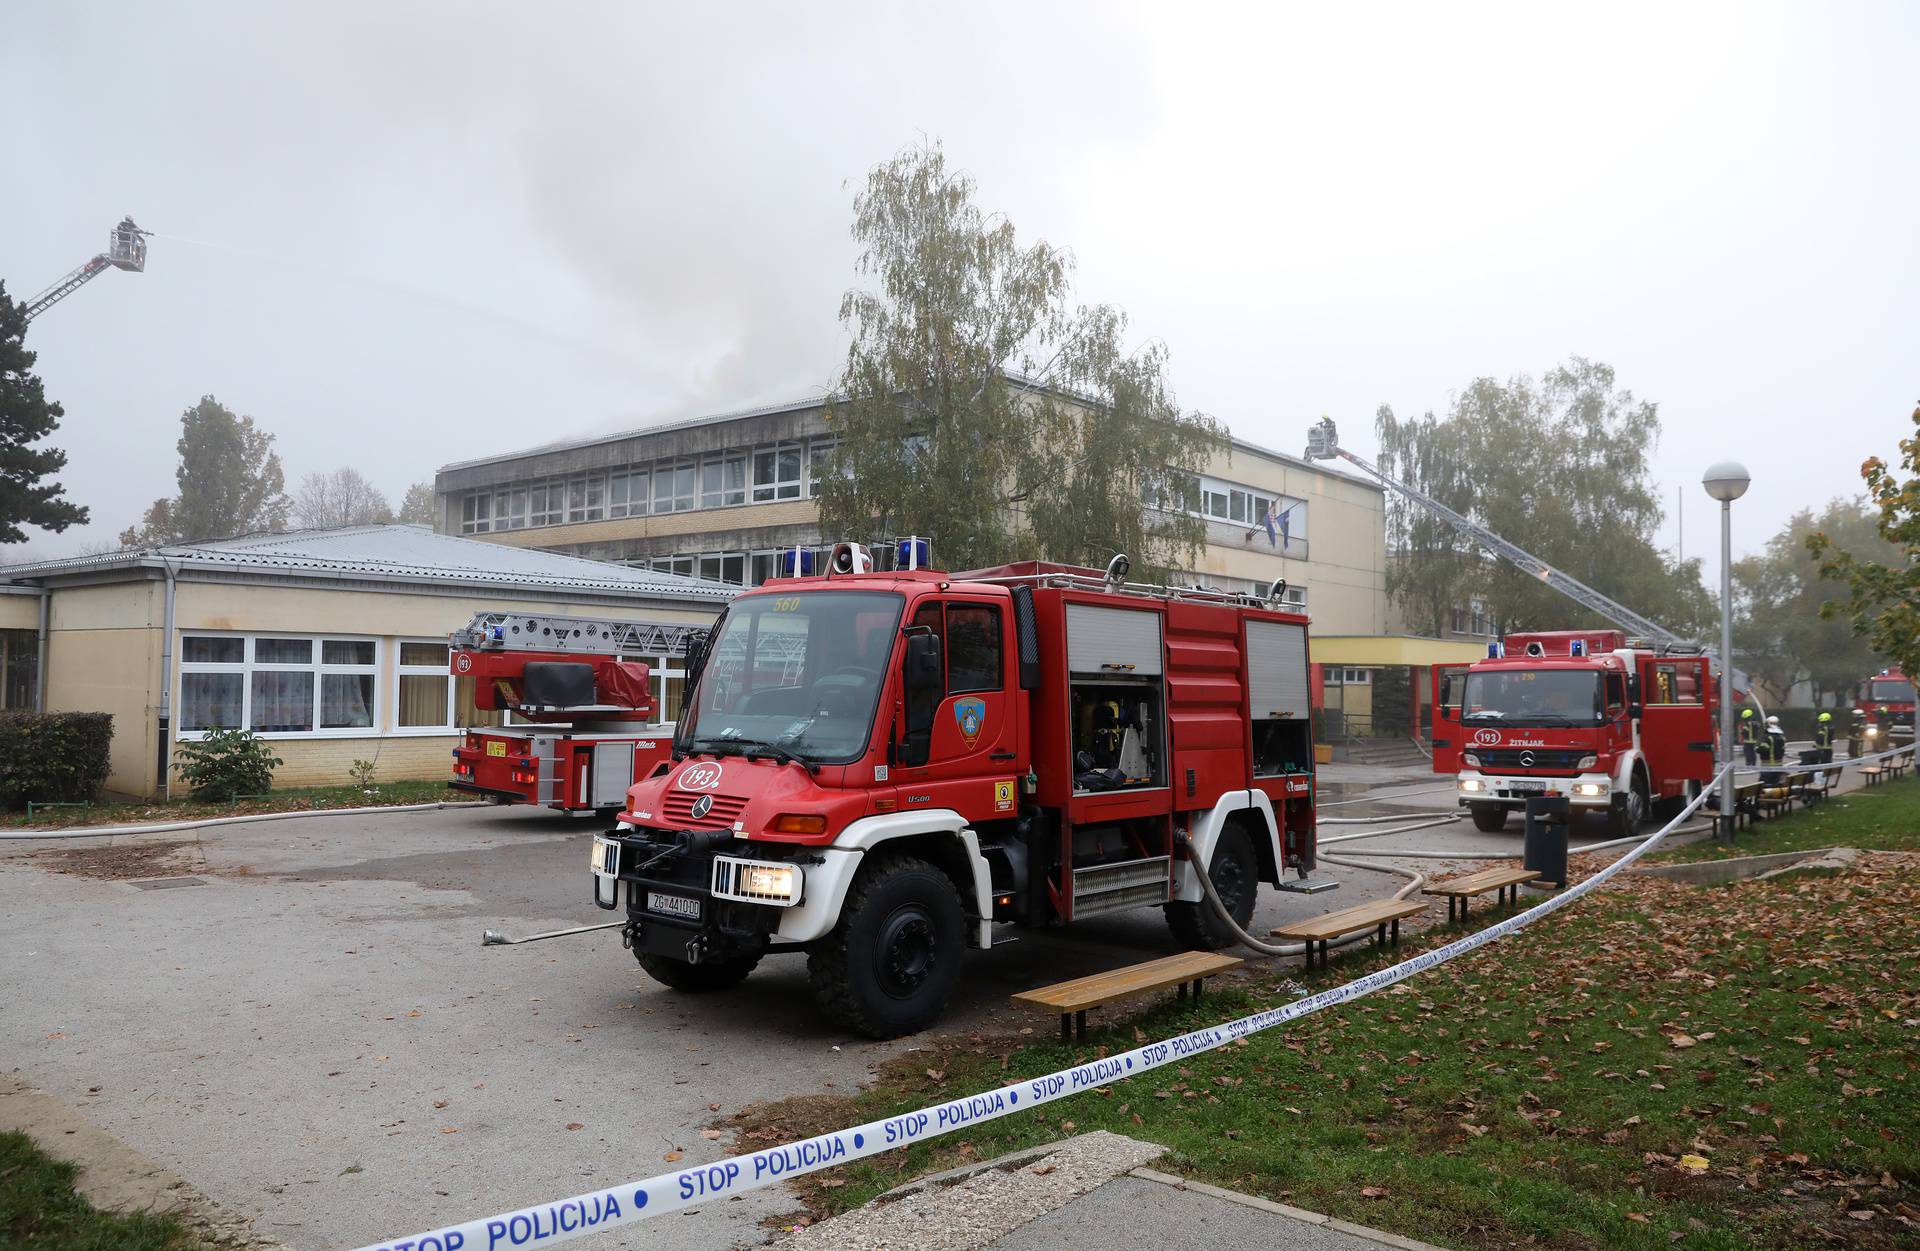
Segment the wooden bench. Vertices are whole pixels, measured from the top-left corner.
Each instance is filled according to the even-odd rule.
[[[1722,814],[1718,810],[1720,787],[1716,786],[1713,792],[1715,812],[1714,820],[1721,830],[1729,835],[1758,815],[1757,802],[1761,786],[1758,781],[1736,784],[1734,791],[1734,800],[1732,812]]]
[[[1211,952],[1185,952],[1015,994],[1011,997],[1014,1005],[1059,1015],[1062,1040],[1070,1038],[1077,1031],[1078,1038],[1086,1038],[1086,1011],[1117,1000],[1171,986],[1179,986],[1179,998],[1185,998],[1190,983],[1195,999],[1199,998],[1205,978],[1242,967],[1244,960]]]
[[[1497,891],[1497,902],[1507,902],[1509,894],[1513,903],[1517,904],[1519,884],[1540,879],[1540,873],[1522,868],[1497,867],[1434,883],[1423,888],[1423,894],[1447,896],[1449,903],[1449,920],[1466,920],[1470,898]]]
[[[1806,770],[1771,770],[1763,773],[1760,784],[1761,790],[1757,800],[1758,809],[1769,819],[1791,811],[1793,801],[1811,777],[1811,772]]]
[[[1809,805],[1825,800],[1840,783],[1842,776],[1842,766],[1838,764],[1823,764],[1811,770],[1809,778],[1801,787],[1801,796],[1804,803]]]
[[[1328,967],[1330,940],[1371,929],[1376,930],[1375,941],[1377,945],[1399,944],[1399,920],[1425,911],[1426,904],[1398,899],[1390,899],[1355,906],[1272,929],[1269,936],[1305,941],[1306,968],[1314,968],[1316,951],[1320,968]]]
[[[1857,771],[1863,779],[1866,786],[1871,787],[1879,784],[1882,779],[1886,776],[1888,771],[1884,766],[1876,764],[1867,764],[1859,767]]]

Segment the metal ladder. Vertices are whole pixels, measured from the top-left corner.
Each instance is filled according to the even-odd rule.
[[[705,638],[709,630],[704,626],[582,617],[483,611],[449,637],[454,648],[474,651],[533,650],[581,654],[649,656],[686,655],[690,648]]]

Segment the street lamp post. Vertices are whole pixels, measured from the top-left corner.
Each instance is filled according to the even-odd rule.
[[[1718,810],[1719,836],[1724,840],[1731,840],[1735,799],[1735,773],[1733,767],[1734,723],[1731,675],[1733,668],[1732,633],[1731,522],[1731,503],[1745,494],[1751,479],[1743,465],[1733,461],[1723,461],[1712,465],[1705,471],[1702,482],[1707,494],[1721,504],[1721,604],[1722,608],[1720,698],[1721,741],[1728,767],[1723,778]]]

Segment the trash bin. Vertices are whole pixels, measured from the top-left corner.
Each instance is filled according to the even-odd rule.
[[[1526,800],[1523,866],[1542,875],[1541,879],[1563,889],[1568,883],[1567,869],[1570,831],[1571,803],[1567,797],[1532,796]]]

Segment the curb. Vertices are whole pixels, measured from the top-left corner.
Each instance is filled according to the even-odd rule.
[[[360,807],[303,809],[208,818],[178,822],[55,829],[29,832],[9,831],[0,832],[0,841],[29,841],[85,837],[106,838],[132,835],[177,832],[236,824],[308,817],[372,815],[490,806],[484,801],[436,801],[418,804],[377,805]]]
[[[1167,1185],[1322,1228],[1371,1241],[1403,1251],[1448,1251],[1439,1246],[1254,1196],[1138,1166],[1127,1175],[1140,1179]]]

